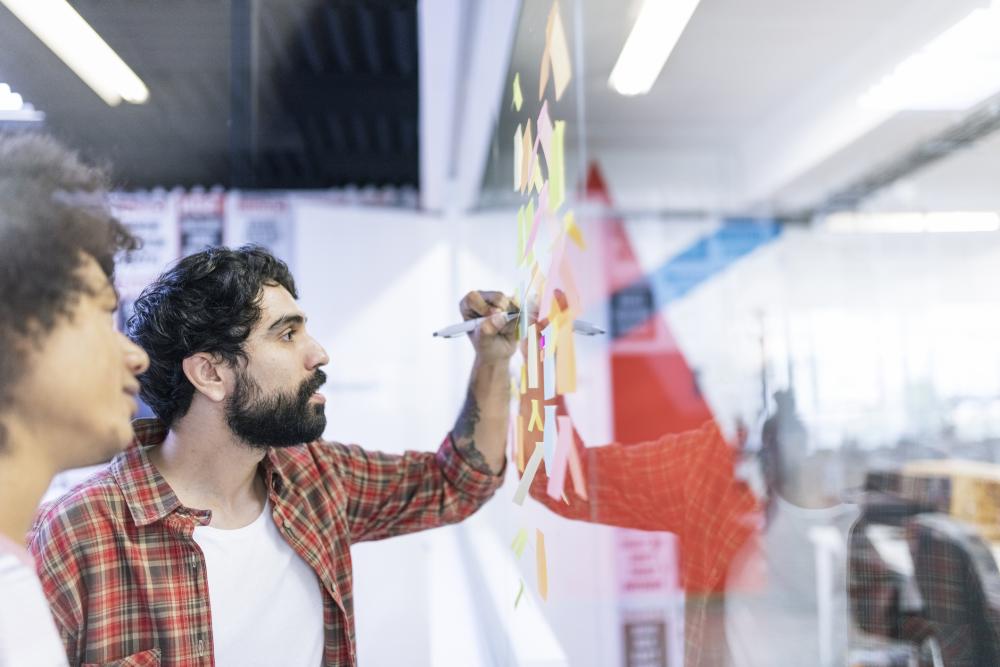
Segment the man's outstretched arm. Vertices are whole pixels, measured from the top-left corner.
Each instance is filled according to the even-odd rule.
[[[516,347],[517,320],[507,323],[505,315],[511,306],[510,298],[499,292],[476,291],[468,293],[459,305],[465,320],[488,316],[470,336],[476,353],[465,401],[452,432],[455,448],[469,464],[481,471],[496,474],[502,472],[505,460],[505,445],[509,422],[509,401],[510,395],[509,364]]]

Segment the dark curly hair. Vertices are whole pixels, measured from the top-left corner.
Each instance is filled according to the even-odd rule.
[[[246,359],[244,344],[260,317],[260,303],[264,286],[282,286],[298,299],[294,281],[286,264],[262,248],[248,244],[236,250],[223,247],[211,248],[186,257],[144,289],[134,304],[134,311],[127,323],[128,336],[146,351],[150,359],[149,370],[140,377],[141,397],[169,428],[189,410],[195,389],[185,376],[182,366],[183,359],[201,351],[215,354],[231,365]]]
[[[9,407],[18,382],[30,364],[30,353],[44,343],[46,335],[61,318],[71,316],[72,310],[81,295],[92,291],[80,276],[79,270],[87,255],[95,260],[109,279],[113,279],[115,255],[120,251],[137,249],[139,242],[111,213],[105,200],[109,184],[106,170],[85,165],[77,155],[47,135],[32,133],[0,133],[0,310],[0,418]],[[6,431],[0,423],[0,452],[6,447]]]

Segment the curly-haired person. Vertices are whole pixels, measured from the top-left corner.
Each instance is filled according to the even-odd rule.
[[[147,355],[112,326],[118,297],[112,283],[115,253],[136,248],[136,241],[110,213],[105,203],[106,173],[83,164],[78,157],[47,136],[36,134],[0,134],[0,665],[66,665],[65,654],[28,553],[22,546],[41,497],[55,472],[107,460],[130,440],[130,420],[136,409],[137,377],[148,365]]]

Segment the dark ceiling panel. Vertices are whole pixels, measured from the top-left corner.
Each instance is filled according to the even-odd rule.
[[[47,115],[47,129],[93,158],[113,162],[116,181],[128,187],[216,185],[262,188],[318,188],[349,185],[418,186],[418,90],[416,0],[72,0],[73,5],[146,83],[152,96],[147,104],[108,107],[7,10],[0,5],[0,81],[5,81]],[[253,69],[257,101],[255,117],[248,106],[233,109],[231,16],[242,2],[254,2],[257,63]],[[241,153],[231,133],[233,124],[248,120],[249,151]]]

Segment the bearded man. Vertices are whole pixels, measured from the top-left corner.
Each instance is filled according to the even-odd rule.
[[[354,542],[383,538],[460,521],[487,501],[502,482],[509,393],[508,362],[516,346],[516,322],[507,323],[508,298],[497,292],[470,292],[460,306],[465,319],[484,317],[471,336],[476,352],[467,398],[456,425],[437,451],[389,455],[321,440],[325,425],[322,368],[330,359],[310,333],[288,267],[263,249],[251,246],[238,249],[214,248],[186,257],[142,292],[128,324],[129,336],[150,355],[150,368],[140,377],[141,395],[158,419],[135,423],[136,445],[114,459],[108,470],[66,495],[43,513],[31,543],[43,585],[72,664],[185,665],[356,665],[350,548]]]

